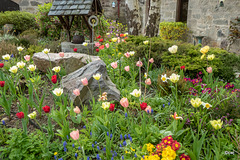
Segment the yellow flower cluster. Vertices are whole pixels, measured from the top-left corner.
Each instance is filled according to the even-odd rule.
[[[160,157],[157,155],[151,155],[147,156],[143,156],[145,157],[140,159],[142,160],[160,160]]]
[[[176,152],[170,147],[172,146],[168,146],[165,148],[164,149],[162,152],[162,160],[174,160],[176,157]]]
[[[149,143],[145,145],[147,146],[147,151],[150,153],[152,153],[154,148],[155,148],[153,144]]]

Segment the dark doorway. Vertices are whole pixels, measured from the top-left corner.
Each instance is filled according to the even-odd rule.
[[[19,5],[16,3],[10,0],[0,0],[0,12],[8,11],[12,11],[19,10]]]
[[[178,0],[177,5],[176,20],[176,22],[187,22],[188,8],[188,6],[189,0]]]

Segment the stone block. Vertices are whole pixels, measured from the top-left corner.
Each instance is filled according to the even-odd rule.
[[[217,20],[213,20],[213,24],[220,25],[228,25],[228,20],[224,19],[224,20],[219,19]]]

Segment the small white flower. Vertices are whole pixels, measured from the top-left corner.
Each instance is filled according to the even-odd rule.
[[[203,108],[205,108],[209,109],[209,108],[213,106],[208,103],[206,103],[202,102]]]
[[[21,69],[25,66],[25,63],[21,61],[22,62],[18,62],[17,65],[17,67]]]
[[[130,56],[132,56],[136,53],[133,51],[131,51],[129,52]]]
[[[46,54],[48,54],[50,51],[50,49],[45,48],[42,52]]]
[[[146,72],[144,75],[144,78],[147,78],[148,76]]]
[[[136,97],[140,97],[141,95],[141,90],[139,89],[140,90],[134,89],[132,93],[129,93],[132,95]]]
[[[150,44],[149,43],[149,41],[147,40],[142,42],[146,45]]]
[[[1,57],[5,60],[9,60],[10,59],[10,55],[8,54],[4,55]]]
[[[33,72],[34,71],[36,70],[36,65],[29,65],[28,69]]]
[[[63,92],[63,89],[59,88],[55,88],[53,91],[53,93],[57,96],[61,96]]]
[[[163,82],[167,82],[167,78],[168,80],[169,78],[168,79],[165,73],[164,75],[161,75],[161,79]]]
[[[178,49],[178,46],[174,45],[172,47],[168,48],[169,52],[172,53],[176,53]]]
[[[55,68],[51,69],[57,73],[60,72],[61,68],[60,66],[56,66],[58,67],[53,67]]]
[[[24,49],[24,48],[20,46],[16,48],[18,49],[17,50],[20,52]]]

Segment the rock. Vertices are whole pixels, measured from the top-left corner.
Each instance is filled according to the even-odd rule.
[[[3,27],[4,34],[11,34],[13,31],[14,25],[12,24],[5,24]]]
[[[60,54],[54,53],[49,53],[47,56],[47,54],[40,52],[39,53],[35,53],[33,56],[33,59],[34,63],[40,71],[47,72],[47,69],[50,68],[50,65],[49,57],[51,61],[52,68],[56,66],[61,66],[65,68],[66,69],[66,73],[68,74],[75,71],[80,68],[84,66],[89,62],[95,61],[101,59],[97,56],[92,56],[84,54],[76,53],[64,53],[64,57],[63,58],[58,55]]]
[[[96,52],[95,43],[88,43],[88,46],[83,46],[83,44],[76,44],[69,42],[62,42],[61,45],[61,50],[64,52],[73,52],[73,49],[76,48],[77,48],[77,52],[79,53],[83,53],[92,55],[96,55]]]
[[[107,73],[106,64],[101,60],[97,61],[94,61],[70,74],[62,78],[62,86],[64,90],[65,94],[67,92],[72,101],[73,100],[75,105],[79,105],[80,103],[80,99],[73,94],[73,90],[75,89],[79,89],[80,91],[80,95],[81,101],[85,104],[89,104],[89,100],[91,100],[91,94],[92,93],[95,98],[96,102],[99,98],[99,94],[100,96],[98,81],[93,78],[93,75],[98,73],[102,75],[99,81],[101,89],[101,93],[106,92],[107,92],[107,101],[109,102],[113,100],[118,101],[120,100],[120,92],[116,87],[116,85],[112,82]],[[88,86],[87,87],[82,85],[81,79],[85,78],[86,77],[88,81]],[[90,93],[88,88],[89,86],[91,92],[91,93]]]

